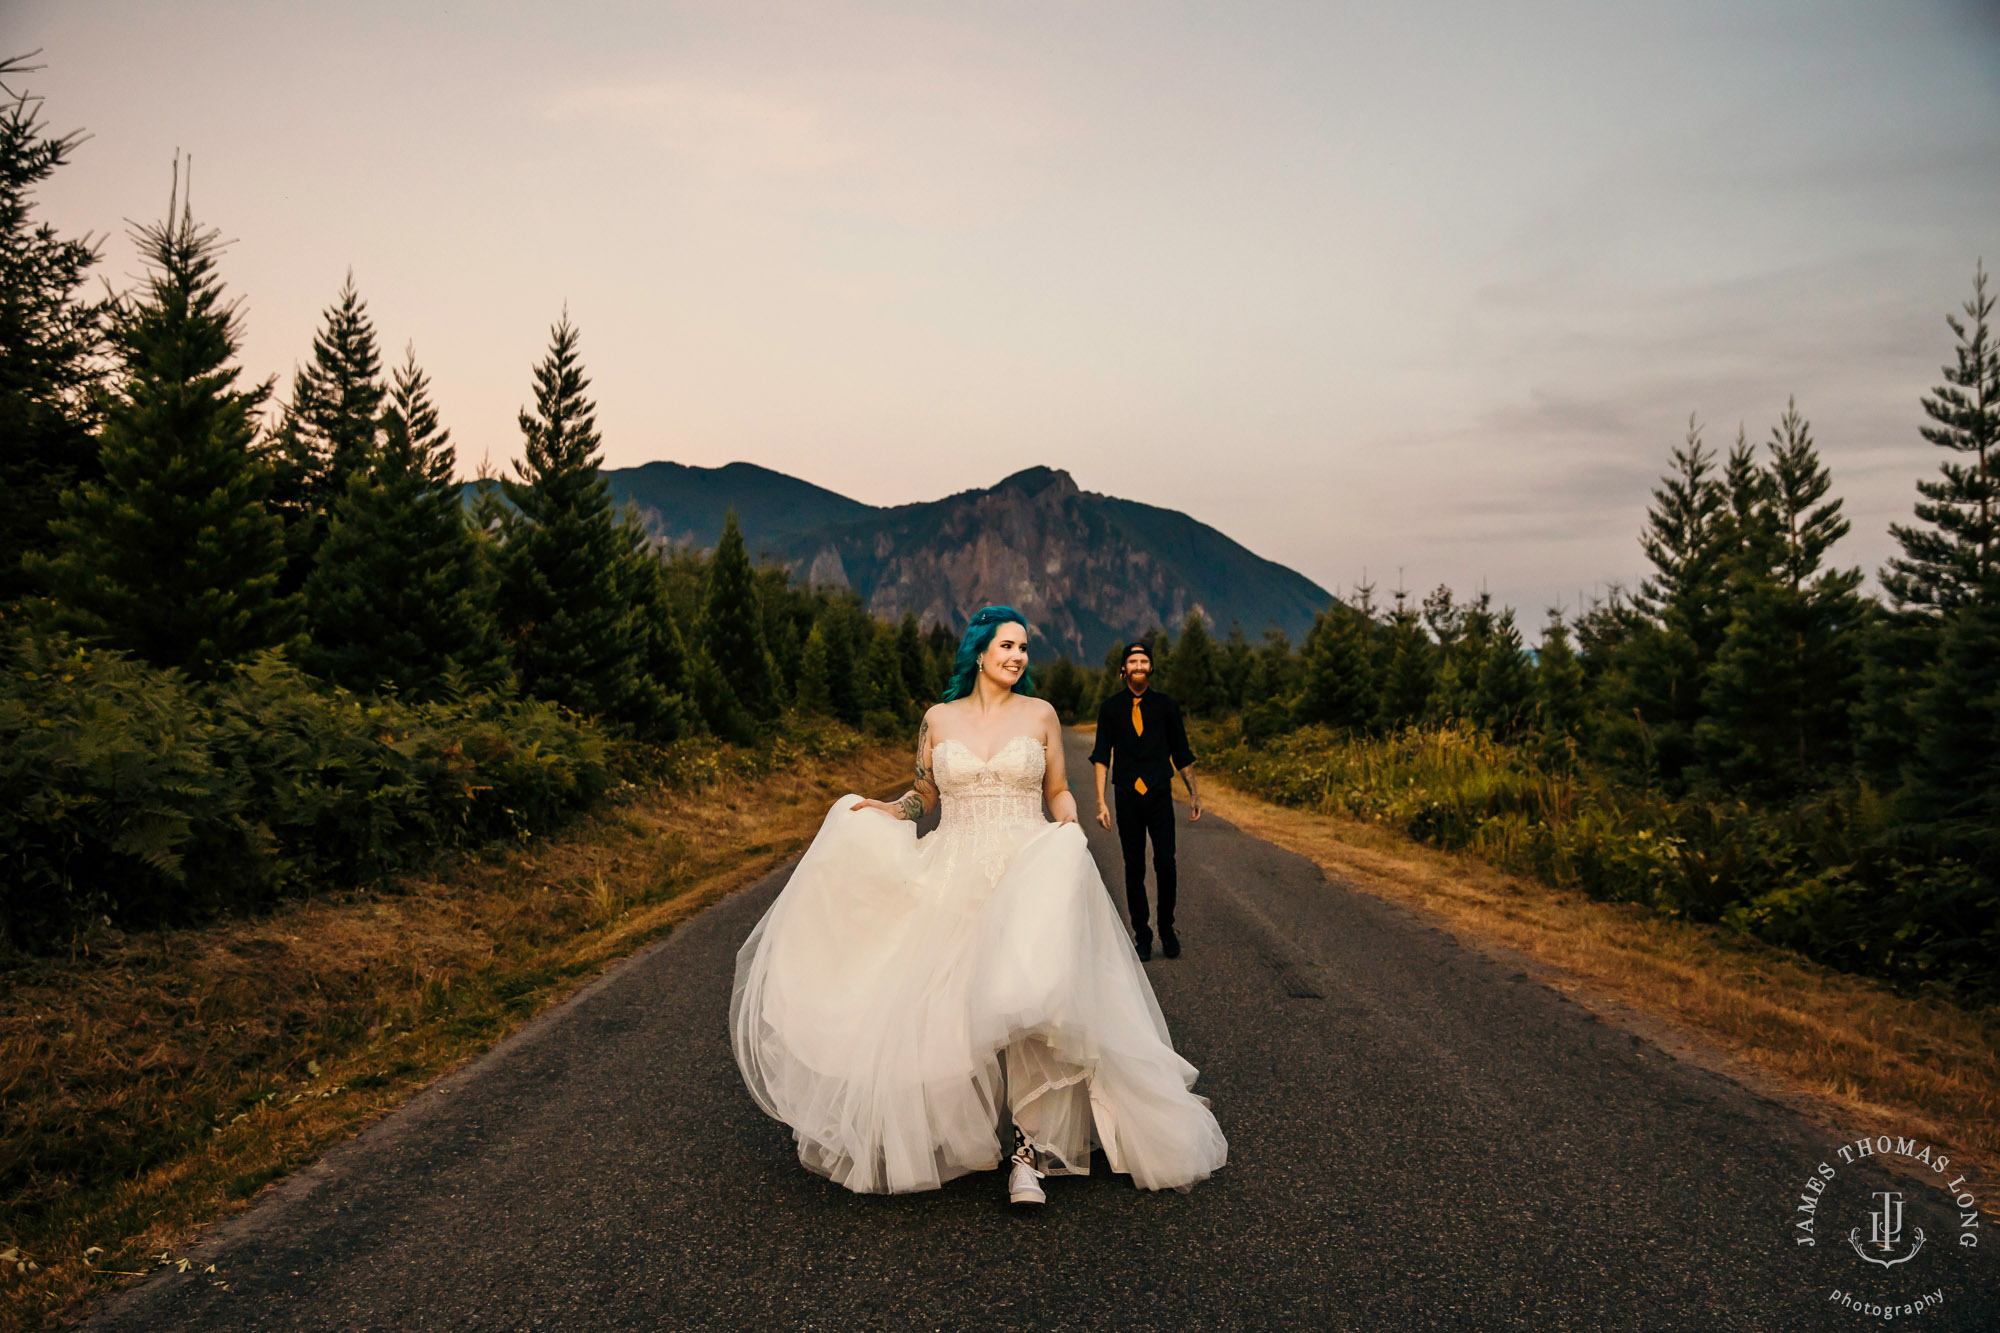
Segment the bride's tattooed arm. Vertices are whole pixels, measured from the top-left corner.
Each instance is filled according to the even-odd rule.
[[[940,799],[939,790],[934,779],[929,719],[925,717],[918,733],[914,784],[911,790],[892,802],[864,799],[851,806],[851,810],[874,809],[899,820],[920,821],[928,811],[936,809]]]
[[[938,799],[938,791],[930,769],[930,726],[927,718],[921,723],[917,743],[917,753],[913,788],[896,803],[896,810],[899,818],[912,821],[921,820],[929,808],[934,808]]]

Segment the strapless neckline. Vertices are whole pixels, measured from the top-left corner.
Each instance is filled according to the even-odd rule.
[[[1017,742],[1024,741],[1037,744],[1037,737],[1024,733],[1011,737],[989,756],[982,758],[966,744],[954,737],[937,742],[937,746],[956,745],[980,765],[990,767]]]

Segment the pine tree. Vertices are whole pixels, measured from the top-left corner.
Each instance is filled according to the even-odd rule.
[[[1083,704],[1083,694],[1086,684],[1084,675],[1066,655],[1045,668],[1037,682],[1038,692],[1056,711],[1060,719],[1067,722],[1076,719]]]
[[[1173,653],[1167,691],[1189,716],[1205,716],[1222,706],[1216,647],[1198,610],[1189,614],[1183,625],[1180,639]]]
[[[1878,787],[1892,788],[1899,783],[1904,768],[1914,759],[1919,728],[1914,708],[1929,685],[1942,628],[1931,614],[1908,607],[1896,609],[1865,598],[1862,604],[1864,619],[1858,637],[1862,667],[1860,698],[1854,717],[1856,758],[1859,771]]]
[[[92,392],[99,378],[97,364],[104,340],[105,303],[81,300],[82,285],[99,255],[90,239],[64,239],[48,224],[33,224],[33,195],[83,140],[81,132],[49,136],[41,120],[41,101],[0,84],[0,94],[10,100],[0,111],[0,605],[27,594],[34,586],[21,564],[28,551],[47,555],[56,543],[49,524],[59,516],[62,492],[99,476]],[[0,60],[0,80],[38,69],[15,58]]]
[[[646,684],[647,734],[655,740],[675,740],[694,728],[693,667],[674,607],[664,565],[655,552],[637,513],[631,513],[621,527],[631,544],[623,567],[629,581],[627,595],[636,615],[640,639],[640,664]]]
[[[578,354],[578,334],[565,315],[553,329],[550,350],[534,371],[536,410],[519,412],[525,457],[514,465],[518,478],[502,478],[501,488],[514,510],[500,554],[500,620],[514,651],[514,666],[522,688],[537,696],[649,731],[660,725],[664,696],[645,674],[646,630],[630,599],[632,539],[620,526],[601,475],[593,405]]]
[[[373,469],[355,469],[333,511],[305,590],[312,643],[302,656],[306,667],[360,694],[391,690],[409,699],[435,699],[466,689],[493,689],[505,685],[509,673],[493,610],[493,590],[477,535],[470,529],[455,476],[455,452],[430,400],[428,381],[411,352],[396,373],[384,417],[384,441]]]
[[[867,715],[872,725],[885,730],[902,725],[909,720],[911,700],[906,691],[894,632],[871,622],[866,663]]]
[[[766,719],[775,716],[780,705],[774,667],[763,633],[763,607],[755,573],[749,558],[734,509],[730,510],[709,567],[699,634],[701,649],[715,664],[734,697],[753,718]]]
[[[1902,551],[1880,574],[1881,582],[1899,607],[1936,617],[1958,605],[1988,595],[2000,582],[1994,575],[2000,567],[2000,349],[1988,327],[1994,304],[1982,264],[1976,268],[1973,295],[1963,306],[1964,320],[1947,315],[1947,323],[1958,340],[1955,362],[1942,370],[1946,382],[1921,401],[1932,424],[1922,428],[1923,437],[1949,453],[1940,463],[1941,478],[1916,483],[1921,497],[1914,514],[1926,526],[1890,525]]]
[[[1218,658],[1218,670],[1220,693],[1219,707],[1232,710],[1241,710],[1245,705],[1245,685],[1255,658],[1255,649],[1248,641],[1240,623],[1233,623]]]
[[[1713,455],[1701,441],[1699,424],[1691,417],[1686,442],[1672,451],[1672,469],[1655,490],[1641,546],[1654,568],[1630,603],[1641,619],[1630,628],[1597,686],[1603,725],[1596,729],[1599,754],[1614,769],[1679,789],[1695,757],[1694,732],[1702,717],[1701,695],[1729,621],[1723,585],[1740,537],[1730,520],[1731,491],[1715,475]]]
[[[1425,715],[1434,683],[1435,651],[1416,612],[1405,606],[1405,594],[1398,593],[1396,607],[1387,626],[1377,726],[1392,731],[1415,722]]]
[[[1378,712],[1369,641],[1371,626],[1358,611],[1337,600],[1327,610],[1318,614],[1302,648],[1302,682],[1294,714],[1301,723],[1320,723],[1340,729],[1361,730],[1372,724]]]
[[[1495,737],[1511,738],[1526,724],[1533,705],[1534,679],[1511,607],[1495,615],[1485,609],[1485,597],[1482,593],[1480,614],[1486,622],[1478,639],[1480,649],[1473,681],[1471,714]]]
[[[827,647],[826,681],[830,705],[835,716],[851,726],[860,726],[866,709],[865,652],[870,622],[856,598],[849,594],[831,607],[817,625],[823,629]]]
[[[938,699],[943,687],[936,674],[934,661],[926,645],[915,614],[906,610],[897,630],[897,651],[906,691],[911,698],[927,706]]]
[[[829,657],[827,636],[820,623],[815,622],[805,640],[801,658],[801,668],[795,704],[801,713],[813,716],[831,716],[834,711],[829,685]]]
[[[1963,598],[1946,614],[1933,680],[1914,708],[1920,737],[1900,800],[1904,821],[1928,839],[1934,852],[1954,856],[1978,867],[1989,877],[2000,878],[2000,585]]]
[[[269,452],[274,472],[273,505],[285,520],[291,563],[290,582],[304,582],[336,505],[346,494],[349,477],[370,467],[379,442],[385,393],[375,331],[349,271],[335,304],[325,309],[323,327],[314,337],[312,363],[295,374],[293,392]]]
[[[793,588],[789,572],[780,565],[765,563],[755,566],[759,602],[762,608],[764,637],[773,666],[772,677],[776,709],[780,711],[791,706],[800,666],[804,635],[810,628],[812,613],[808,592]]]
[[[1814,447],[1809,425],[1791,402],[1769,445],[1770,461],[1729,579],[1733,613],[1707,682],[1703,716],[1694,732],[1705,775],[1729,787],[1771,797],[1797,792],[1845,766],[1851,756],[1850,712],[1858,697],[1861,667],[1857,639],[1863,615],[1857,594],[1860,570],[1821,570],[1829,550],[1850,528]]]
[[[1435,674],[1429,700],[1430,714],[1435,719],[1478,724],[1481,714],[1478,693],[1479,674],[1492,626],[1489,594],[1482,593],[1473,603],[1458,605],[1451,590],[1440,586],[1426,601],[1426,621],[1438,637]]]
[[[264,506],[270,474],[251,451],[257,413],[271,386],[236,389],[239,306],[225,300],[215,264],[221,242],[216,231],[195,226],[177,174],[166,220],[132,233],[149,270],[137,298],[120,301],[112,316],[111,344],[119,365],[99,436],[102,477],[65,492],[54,557],[30,556],[29,571],[44,578],[85,629],[158,665],[183,669],[198,680],[216,677],[250,653],[286,643],[297,632],[298,606],[278,591],[284,556],[282,524]]]
[[[1570,767],[1586,740],[1587,702],[1584,670],[1572,646],[1569,630],[1559,608],[1550,608],[1534,670],[1536,726],[1545,760],[1559,767]]]

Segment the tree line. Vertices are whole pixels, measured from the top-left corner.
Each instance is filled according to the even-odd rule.
[[[37,98],[9,90],[0,119],[0,633],[7,664],[0,682],[1,930],[22,940],[100,910],[170,912],[199,898],[217,907],[322,878],[361,879],[421,856],[426,845],[529,826],[590,798],[610,781],[606,743],[648,747],[704,735],[749,745],[784,728],[787,714],[820,715],[860,727],[900,728],[938,691],[953,646],[947,631],[880,623],[852,595],[793,587],[782,570],[753,566],[733,513],[713,554],[658,549],[635,513],[612,505],[577,329],[564,313],[532,375],[513,475],[460,484],[455,449],[413,347],[386,369],[369,310],[349,274],[281,403],[275,380],[247,383],[237,359],[245,317],[222,280],[220,233],[197,222],[178,169],[165,218],[132,230],[145,273],[131,291],[95,298],[87,288],[99,247],[34,220],[34,192],[71,156],[80,136],[49,133]],[[28,70],[0,61],[0,79]]]
[[[1972,988],[2000,988],[2000,353],[1992,334],[1993,296],[1982,264],[1961,310],[1945,317],[1953,342],[1938,385],[1921,398],[1921,436],[1937,450],[1937,472],[1919,480],[1912,515],[1890,526],[1895,551],[1868,592],[1861,568],[1837,564],[1834,549],[1851,528],[1807,420],[1792,401],[1760,444],[1743,432],[1719,455],[1693,418],[1653,493],[1639,541],[1650,571],[1635,590],[1617,589],[1570,614],[1552,608],[1531,647],[1510,610],[1441,586],[1417,602],[1399,590],[1383,605],[1369,586],[1328,606],[1296,647],[1274,630],[1253,643],[1237,628],[1219,642],[1197,613],[1174,635],[1154,629],[1156,679],[1195,716],[1233,716],[1241,745],[1271,746],[1312,727],[1353,742],[1452,727],[1501,744],[1506,762],[1596,790],[1606,809],[1659,811],[1658,832],[1679,848],[1681,888],[1659,904],[1713,918],[1729,915],[1826,958],[1887,975],[1947,975]],[[1117,681],[1116,648],[1099,671],[1062,661],[1046,674],[1050,698],[1071,715],[1088,715]],[[1509,816],[1527,799],[1503,783],[1509,809],[1471,810],[1471,820]],[[1432,811],[1410,821],[1419,830],[1453,823]]]

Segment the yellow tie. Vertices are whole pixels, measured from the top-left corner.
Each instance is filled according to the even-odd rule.
[[[1131,727],[1135,737],[1143,734],[1143,719],[1139,696],[1134,695],[1132,702]],[[1147,791],[1142,777],[1134,780],[1134,790],[1142,796]]]

